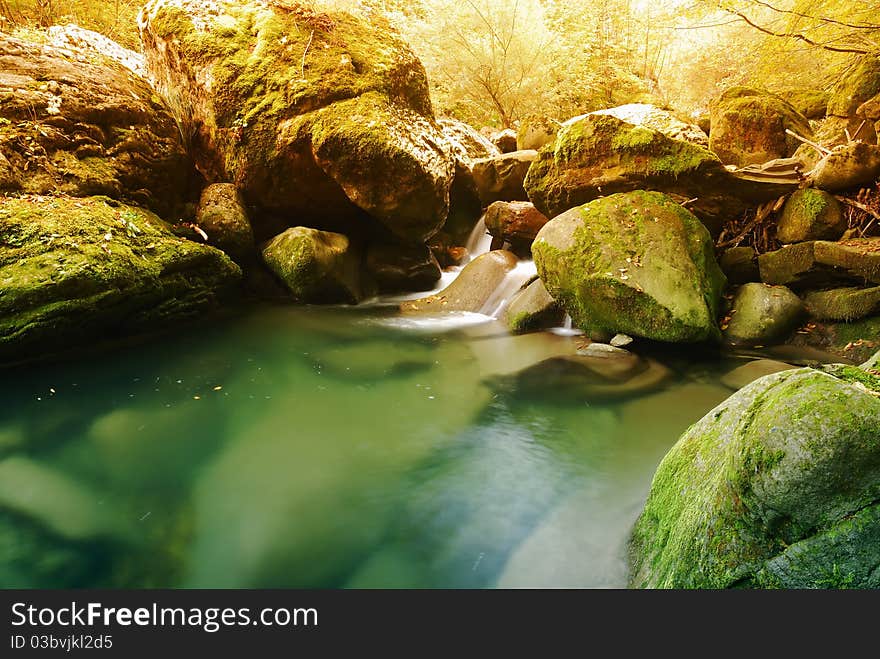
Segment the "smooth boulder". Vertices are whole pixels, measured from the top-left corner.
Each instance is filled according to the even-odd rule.
[[[496,157],[478,159],[472,163],[472,172],[480,199],[483,205],[487,206],[496,201],[528,201],[529,197],[524,187],[524,181],[531,166],[538,156],[537,151],[515,151]]]
[[[804,315],[804,305],[800,298],[789,289],[783,286],[770,286],[759,283],[748,283],[739,288],[734,299],[730,319],[724,333],[725,340],[731,344],[741,346],[762,346],[772,344],[783,339],[795,329]]]
[[[860,142],[854,142],[836,148],[818,162],[811,172],[809,179],[816,188],[834,192],[856,187],[871,185],[880,177],[880,147]]]
[[[208,243],[222,250],[238,263],[250,261],[255,254],[254,235],[243,199],[233,184],[225,183],[218,183],[207,186],[203,191],[196,212],[196,224],[206,233]]]
[[[777,238],[784,243],[793,243],[814,240],[838,240],[847,229],[847,222],[840,204],[833,196],[821,190],[809,188],[794,192],[785,203],[777,227]]]
[[[513,297],[505,310],[505,321],[512,332],[518,334],[530,331],[560,326],[564,318],[565,313],[561,306],[553,299],[540,279],[536,279]]]
[[[548,218],[539,211],[529,202],[499,202],[492,203],[487,209],[484,218],[487,232],[501,243],[509,243],[513,252],[522,256],[530,256],[531,245],[541,228],[548,222]]]
[[[558,300],[577,326],[594,335],[621,333],[669,342],[691,342],[718,339],[719,332],[716,322],[721,294],[726,282],[715,260],[713,243],[707,230],[694,215],[661,193],[638,191],[612,195],[571,210],[548,222],[539,233],[531,249],[539,275],[553,298]]]
[[[360,268],[360,255],[345,235],[304,227],[293,227],[273,238],[262,248],[262,256],[266,265],[286,286],[296,301],[303,303],[356,303],[364,297]]]
[[[764,377],[739,391],[692,426],[666,455],[655,474],[648,499],[631,535],[629,546],[630,586],[645,588],[818,587],[879,587],[880,579],[876,567],[880,562],[880,417],[880,379],[863,369],[834,365],[824,370],[796,369]]]

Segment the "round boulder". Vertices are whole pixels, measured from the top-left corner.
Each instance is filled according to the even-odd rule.
[[[748,283],[739,288],[734,299],[730,320],[724,334],[725,340],[730,344],[742,346],[770,345],[787,337],[796,327],[804,315],[805,310],[802,300],[789,289],[783,286],[770,286],[759,283]]]

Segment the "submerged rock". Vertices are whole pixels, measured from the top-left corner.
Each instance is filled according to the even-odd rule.
[[[485,308],[495,296],[497,290],[507,276],[516,266],[518,261],[516,255],[503,250],[495,250],[482,255],[470,262],[449,286],[436,294],[415,300],[402,302],[399,309],[406,313],[441,313],[454,311],[478,313],[482,312],[489,313],[493,311]],[[503,301],[497,300],[499,304]]]
[[[528,201],[529,197],[523,186],[527,173],[538,155],[536,151],[515,151],[498,157],[475,160],[472,170],[479,196],[485,207],[496,201]]]
[[[39,195],[57,193],[75,196],[104,195],[145,205],[170,218],[181,212],[183,204],[197,198],[197,174],[185,151],[181,134],[170,111],[145,81],[111,59],[97,55],[76,57],[68,50],[21,41],[5,34],[0,37],[0,190]]]
[[[777,227],[777,238],[784,243],[793,243],[814,240],[838,240],[846,230],[848,225],[839,202],[826,192],[816,189],[808,188],[794,192],[784,206]]]
[[[183,319],[219,306],[226,296],[234,292],[241,275],[240,269],[220,250],[174,236],[169,226],[151,212],[104,198],[30,197],[0,199],[0,233],[5,243],[0,249],[0,361],[21,360],[46,355],[67,347],[142,331]]]
[[[557,327],[562,323],[565,313],[561,306],[551,297],[543,283],[540,279],[536,279],[512,298],[505,311],[505,320],[509,328],[515,333],[521,333],[533,330]]]
[[[269,268],[288,288],[296,301],[304,303],[356,303],[364,297],[360,268],[360,256],[345,235],[303,227],[294,227],[273,238],[262,250],[263,260]]]
[[[632,533],[629,550],[630,585],[639,587],[688,588],[769,587],[877,587],[880,546],[876,541],[880,520],[880,395],[880,379],[856,367],[834,366],[823,372],[810,369],[792,370],[762,378],[732,396],[687,431],[658,466],[646,505]]]
[[[446,221],[454,164],[449,143],[434,120],[424,68],[415,55],[387,24],[339,12],[323,13],[299,5],[287,7],[277,3],[185,0],[151,0],[140,13],[139,22],[148,68],[158,89],[169,99],[185,134],[192,136],[192,149],[200,170],[209,181],[232,181],[261,213],[253,218],[258,239],[283,230],[288,217],[299,223],[353,233],[372,231],[371,217],[404,242],[425,241]],[[272,227],[261,225],[273,218],[278,222]]]
[[[811,316],[819,320],[845,321],[849,322],[880,313],[880,287],[872,287],[870,288],[844,288],[821,291],[812,291],[807,294],[804,299],[807,308]]]
[[[799,141],[786,133],[786,128],[805,138],[812,138],[812,131],[808,121],[789,103],[775,95],[743,87],[733,87],[725,92],[711,104],[712,126],[709,148],[719,156],[724,163],[739,166],[764,163],[771,160],[790,157],[800,145]]]
[[[662,193],[637,191],[609,196],[572,210],[552,220],[540,231],[532,249],[538,271],[549,292],[571,316],[575,325],[591,333],[626,334],[664,341],[691,342],[719,338],[716,319],[725,279],[715,260],[712,242],[708,232],[696,217]]]
[[[203,191],[196,213],[196,222],[207,234],[209,243],[228,254],[232,259],[241,264],[252,260],[256,251],[253,232],[243,200],[233,184],[219,183],[207,186]]]
[[[739,288],[734,299],[730,320],[727,328],[724,332],[724,338],[728,343],[741,346],[762,346],[775,343],[785,338],[797,327],[805,312],[803,301],[789,289],[783,286],[769,286],[758,283],[748,283]]]

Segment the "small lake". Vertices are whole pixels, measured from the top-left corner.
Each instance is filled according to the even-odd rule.
[[[581,337],[546,332],[512,338],[498,322],[464,317],[455,322],[406,321],[391,307],[330,308],[262,306],[133,345],[95,351],[72,360],[3,371],[0,395],[0,587],[450,587],[624,587],[626,582],[625,550],[628,533],[643,504],[656,466],[683,431],[731,393],[718,379],[743,360],[690,354],[688,349],[659,358],[674,374],[661,389],[620,399],[589,400],[570,377],[538,372],[527,381],[510,376],[543,358],[571,350]]]

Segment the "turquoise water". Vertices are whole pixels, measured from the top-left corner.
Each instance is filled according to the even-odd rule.
[[[683,430],[730,394],[717,379],[738,362],[684,355],[663,358],[674,374],[663,389],[619,400],[592,400],[581,394],[575,377],[541,373],[527,380],[510,376],[541,358],[569,352],[578,338],[543,333],[513,338],[494,322],[451,328],[428,324],[400,327],[391,310],[261,307],[139,344],[94,351],[74,360],[4,371],[0,388],[0,587],[624,587],[625,543],[659,461]]]

